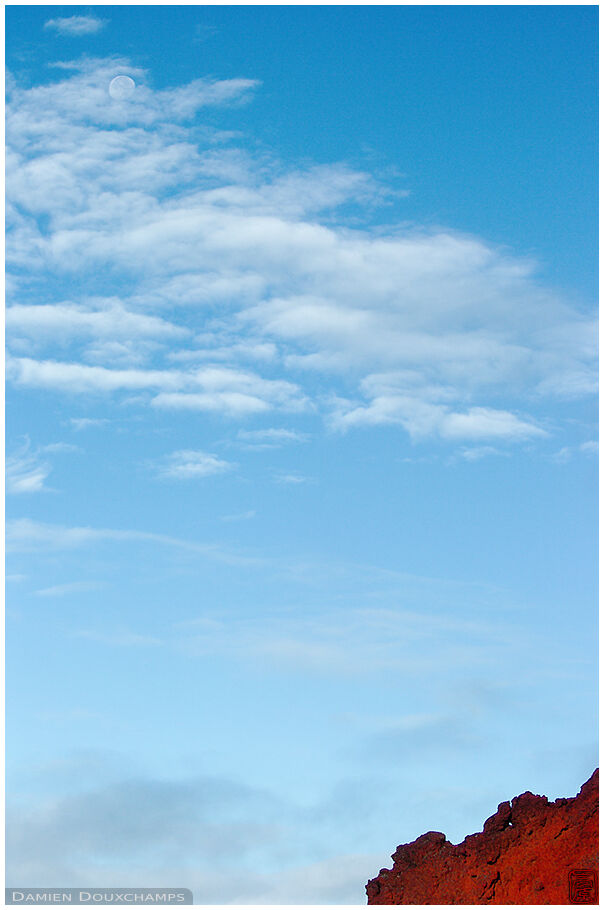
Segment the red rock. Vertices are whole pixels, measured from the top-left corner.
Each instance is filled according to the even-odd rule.
[[[497,812],[485,821],[482,833],[470,835],[460,844],[454,846],[440,832],[428,832],[409,844],[399,846],[393,855],[394,865],[391,870],[384,869],[366,885],[369,904],[560,904],[578,903],[569,896],[569,873],[575,870],[589,870],[595,873],[596,883],[598,868],[598,769],[575,797],[549,802],[546,797],[527,792],[499,805]],[[596,897],[582,902],[597,903]]]

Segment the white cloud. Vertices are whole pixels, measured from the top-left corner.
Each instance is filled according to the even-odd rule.
[[[13,494],[36,493],[46,489],[44,485],[46,479],[50,473],[51,469],[50,465],[40,459],[39,454],[30,451],[30,444],[28,439],[23,446],[16,452],[6,457],[5,469],[6,475],[6,493]]]
[[[39,361],[29,358],[7,358],[7,375],[16,383],[21,385],[42,388],[50,388],[74,394],[84,394],[92,392],[113,392],[119,390],[148,389],[167,387],[178,387],[182,382],[181,374],[157,370],[113,370],[103,367],[52,361]]]
[[[347,429],[352,426],[387,424],[398,424],[404,427],[412,438],[417,439],[424,437],[435,436],[451,440],[467,439],[471,440],[494,439],[513,441],[546,436],[547,432],[530,421],[524,420],[507,411],[499,411],[489,408],[471,408],[465,413],[454,412],[444,405],[409,396],[378,396],[367,406],[340,408],[334,414],[333,423],[335,427]]]
[[[155,352],[162,346],[156,342],[137,338],[133,340],[119,341],[102,341],[92,342],[83,349],[82,356],[87,362],[97,363],[110,368],[126,368],[144,366],[153,359]]]
[[[237,392],[214,392],[212,393],[161,393],[153,399],[152,403],[155,407],[170,410],[213,411],[238,417],[259,413],[269,410],[268,403],[256,396]]]
[[[77,15],[72,16],[47,20],[43,28],[47,29],[57,30],[60,34],[77,37],[96,33],[105,27],[106,21],[90,15],[85,16]]]
[[[70,394],[112,393],[121,391],[146,390],[156,393],[150,403],[157,408],[217,411],[227,416],[236,416],[265,411],[275,408],[292,411],[305,410],[309,404],[296,385],[284,380],[267,380],[254,373],[221,366],[208,366],[187,370],[117,369],[74,363],[7,357],[7,375],[17,385],[42,388],[52,388]]]
[[[295,384],[285,380],[268,380],[252,372],[217,366],[210,366],[197,369],[186,374],[186,380],[182,384],[191,387],[197,386],[200,391],[182,392],[162,392],[153,399],[152,403],[155,407],[164,408],[218,411],[235,416],[265,411],[275,408],[292,411],[305,410],[308,406],[308,401]]]
[[[233,299],[249,302],[256,302],[265,290],[266,278],[249,270],[240,271],[223,268],[222,271],[208,270],[177,273],[173,277],[142,281],[140,290],[133,298],[134,303],[141,305],[173,306],[174,305],[188,307],[227,302]]]
[[[513,440],[548,436],[547,432],[532,422],[520,418],[510,412],[481,407],[474,407],[463,413],[448,413],[444,418],[439,432],[444,438],[453,439],[465,438],[470,439],[480,439],[489,438],[509,440]]]
[[[224,80],[201,78],[182,86],[155,91],[148,86],[146,72],[125,58],[116,56],[102,59],[88,58],[53,64],[60,80],[23,90],[18,84],[11,85],[10,124],[12,153],[20,154],[27,151],[27,141],[36,143],[31,151],[44,153],[28,159],[35,169],[56,168],[62,179],[58,185],[54,205],[60,213],[63,186],[68,184],[80,199],[92,196],[107,183],[123,177],[121,162],[134,177],[133,162],[119,157],[124,150],[142,153],[143,175],[151,170],[145,157],[158,151],[160,158],[180,153],[182,149],[173,130],[168,130],[171,142],[158,142],[153,136],[128,129],[113,136],[103,130],[107,126],[147,127],[189,120],[202,108],[228,105],[245,100],[258,84],[256,80],[239,78]],[[116,75],[128,75],[137,83],[133,94],[124,102],[109,96],[109,84]],[[97,153],[109,164],[117,156],[117,171],[108,166],[105,172],[95,170],[100,164]],[[77,177],[86,174],[92,178],[91,184],[77,186]],[[151,161],[151,169],[155,175],[161,162]],[[176,180],[171,162],[167,168],[172,181]],[[62,135],[52,135],[52,129],[62,129]],[[81,136],[83,147],[72,145]],[[17,184],[22,191],[25,184],[20,180]],[[54,208],[50,198],[46,206]],[[31,190],[36,194],[35,180]],[[185,143],[185,149],[195,148]]]
[[[277,346],[270,342],[254,342],[246,341],[216,345],[220,337],[217,332],[213,335],[197,337],[196,342],[206,343],[208,347],[202,347],[191,350],[183,350],[172,352],[168,355],[170,360],[178,362],[190,362],[208,360],[218,361],[227,360],[252,360],[268,362],[275,361],[277,354]]]
[[[104,426],[110,423],[109,419],[105,418],[70,418],[69,422],[76,431],[81,431],[93,427],[99,427]]]
[[[363,230],[338,211],[343,204],[373,206],[387,202],[393,193],[368,174],[341,164],[287,168],[270,157],[235,148],[226,133],[186,125],[205,107],[245,101],[257,84],[253,79],[197,80],[180,87],[152,90],[146,73],[122,57],[62,64],[53,83],[26,89],[14,85],[7,109],[8,266],[27,270],[30,301],[19,298],[6,312],[13,354],[32,354],[23,344],[54,346],[49,360],[15,356],[8,370],[12,382],[70,392],[143,390],[141,401],[159,409],[219,412],[237,419],[279,409],[293,412],[314,406],[333,427],[399,425],[415,439],[519,442],[544,438],[548,421],[531,415],[534,406],[594,393],[596,373],[594,320],[541,284],[536,263],[447,228],[399,227]],[[46,290],[49,276],[86,285],[87,298],[55,301]],[[108,97],[108,82],[117,72],[131,74],[137,89],[126,103]],[[68,359],[56,351],[67,339],[71,345]],[[107,275],[116,287],[107,292]],[[245,368],[253,360],[257,373]]]
[[[485,445],[481,446],[475,446],[463,447],[458,453],[465,461],[476,461],[488,456],[505,454],[500,450],[492,446]]]
[[[173,325],[158,317],[130,312],[117,300],[100,301],[96,306],[87,307],[66,303],[33,306],[17,305],[6,308],[5,318],[8,330],[39,339],[62,339],[80,336],[90,336],[94,338],[121,338],[130,339],[138,337],[170,338],[187,336],[187,329]]]
[[[11,519],[6,522],[6,536],[7,550],[24,551],[43,549],[61,550],[67,548],[78,547],[97,539],[102,539],[106,536],[106,532],[100,532],[90,528],[68,528],[58,525],[46,524],[28,519]]]
[[[470,407],[463,411],[455,411],[451,402],[459,395],[453,386],[425,385],[419,371],[400,371],[402,372],[370,375],[359,385],[369,401],[366,405],[339,399],[333,402],[332,421],[335,428],[344,429],[354,426],[385,424],[402,425],[414,440],[433,435],[447,440],[489,440],[514,441],[547,436],[547,432],[530,419],[523,418],[508,411],[485,407]]]
[[[185,480],[196,479],[226,472],[232,469],[233,465],[213,454],[195,450],[179,450],[166,457],[163,464],[158,469],[159,476],[166,479]]]
[[[280,484],[293,485],[299,485],[316,482],[312,478],[300,473],[286,472],[275,474],[275,481]]]

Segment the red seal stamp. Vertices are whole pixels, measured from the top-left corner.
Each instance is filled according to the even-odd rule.
[[[569,899],[571,903],[588,904],[598,904],[598,873],[593,870],[574,870],[569,873]]]

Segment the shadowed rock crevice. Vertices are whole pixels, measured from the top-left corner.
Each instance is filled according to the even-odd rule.
[[[467,836],[461,844],[452,845],[441,832],[428,832],[409,844],[399,846],[393,855],[394,865],[391,870],[384,869],[365,886],[370,904],[570,904],[568,873],[574,870],[598,870],[598,772],[597,768],[576,797],[557,799],[550,803],[546,797],[527,792],[499,805],[496,813],[485,821],[482,832]]]

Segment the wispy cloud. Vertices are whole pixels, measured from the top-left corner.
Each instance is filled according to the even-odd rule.
[[[64,442],[56,442],[43,445],[41,448],[41,452],[62,454],[69,453],[80,453],[82,450],[79,446]]]
[[[126,630],[121,630],[109,633],[92,630],[80,630],[73,633],[73,637],[110,645],[116,647],[150,647],[157,646],[162,644],[161,640],[152,636],[145,634],[141,634]]]
[[[69,421],[70,425],[77,431],[81,431],[93,427],[100,427],[105,426],[111,422],[108,418],[70,418]]]
[[[484,445],[480,446],[469,446],[461,448],[457,454],[460,457],[467,461],[473,462],[489,456],[506,454],[508,454],[493,446]]]
[[[40,459],[39,453],[31,452],[29,439],[23,446],[12,454],[7,456],[5,465],[6,475],[6,493],[15,494],[35,493],[45,490],[45,481],[51,470],[50,464]]]
[[[289,444],[305,442],[309,439],[308,435],[298,431],[282,428],[266,428],[268,429],[250,430],[239,430],[238,435],[238,439],[242,440],[248,447],[257,449],[274,448]]]
[[[213,454],[195,450],[180,450],[173,453],[165,458],[163,463],[157,467],[158,476],[166,479],[185,480],[196,479],[226,472],[232,470],[233,465]]]
[[[6,546],[8,551],[20,551],[31,552],[48,550],[53,551],[78,548],[105,542],[141,542],[179,549],[204,556],[209,559],[227,564],[250,566],[262,565],[263,560],[257,557],[240,554],[214,544],[206,544],[146,531],[84,527],[69,527],[22,518],[9,520],[6,524]]]
[[[596,455],[599,450],[599,444],[597,440],[589,440],[585,442],[580,444],[578,448],[582,453],[587,454]]]
[[[46,588],[40,589],[35,592],[37,596],[46,597],[61,597],[67,595],[83,593],[91,591],[98,590],[102,585],[98,582],[75,581],[54,585]]]
[[[315,479],[298,472],[280,472],[274,475],[275,482],[279,484],[294,485],[299,485],[312,483],[316,483]]]
[[[247,510],[247,511],[239,513],[228,515],[221,516],[221,520],[225,522],[234,522],[250,520],[255,517],[257,511],[253,510]]]
[[[483,667],[504,649],[511,633],[496,621],[477,621],[463,617],[453,618],[435,613],[375,608],[355,609],[343,611],[331,609],[318,616],[301,617],[274,613],[251,620],[239,617],[220,618],[214,615],[189,622],[186,637],[180,637],[181,629],[177,626],[165,639],[166,645],[177,648],[192,656],[219,655],[241,662],[262,660],[263,664],[279,671],[354,677],[386,672],[403,674],[431,673],[436,675],[465,667]]]
[[[552,456],[554,461],[561,463],[565,463],[569,461],[574,457],[578,455],[589,456],[594,456],[598,454],[599,448],[598,440],[590,440],[575,446],[566,446],[561,448]]]
[[[79,37],[96,33],[105,27],[107,21],[90,15],[83,16],[79,15],[74,16],[51,19],[45,23],[44,28],[54,30],[64,35]]]

